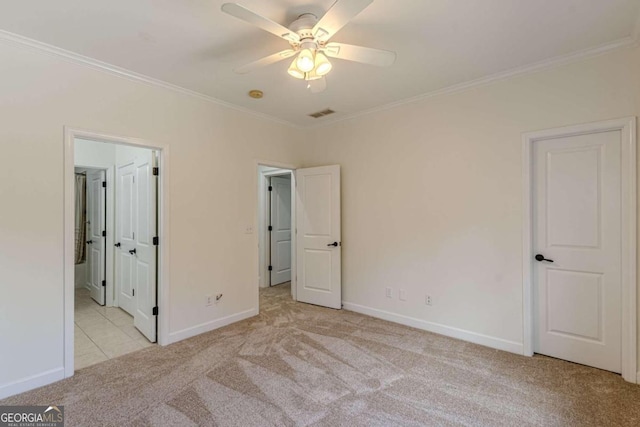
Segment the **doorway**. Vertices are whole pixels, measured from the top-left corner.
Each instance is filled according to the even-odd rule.
[[[635,118],[630,118],[570,127],[526,134],[523,139],[525,208],[523,249],[525,318],[524,345],[526,355],[542,354],[622,374],[625,380],[636,383],[636,294],[635,271],[636,261]]]
[[[266,288],[280,285],[289,286],[294,278],[294,257],[293,227],[295,215],[295,179],[292,169],[262,165],[258,165],[258,209],[259,261],[259,288]],[[291,294],[295,301],[295,286],[291,286]]]
[[[162,278],[166,270],[162,262],[163,252],[160,243],[166,217],[163,212],[165,196],[162,190],[161,166],[166,164],[161,148],[142,144],[137,140],[111,137],[83,131],[66,130],[65,153],[65,165],[74,165],[72,170],[67,166],[65,176],[65,375],[71,376],[74,370],[151,346],[167,337],[159,307],[162,297]],[[85,199],[85,224],[82,228],[78,222],[78,204]],[[84,258],[78,254],[78,233],[84,229]],[[78,174],[84,174],[84,197],[78,197],[78,186],[74,181],[80,180]]]
[[[341,235],[341,190],[340,165],[335,165],[298,169],[258,162],[257,169],[258,198],[257,202],[259,263],[258,282],[261,289],[282,283],[287,284],[286,280],[290,277],[292,300],[337,309],[342,308],[341,261],[342,246]],[[285,214],[289,209],[290,217]]]

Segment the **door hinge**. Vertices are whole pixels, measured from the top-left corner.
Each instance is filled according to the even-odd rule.
[[[158,176],[159,174],[159,167],[153,167],[152,170],[152,172],[154,176]]]
[[[132,296],[135,296],[135,289],[132,289]]]
[[[159,239],[156,235],[154,238],[153,236],[153,242],[152,240],[153,245],[158,246],[159,244]]]
[[[271,186],[269,186],[268,189],[268,191],[273,191],[273,187]]]
[[[152,314],[157,316],[158,314],[158,308],[156,305],[154,308],[153,306],[152,313]]]
[[[272,231],[273,229],[272,225],[271,227],[270,225],[268,228],[268,231]]]
[[[107,184],[106,182],[102,182],[102,187],[105,188],[106,188]]]
[[[106,237],[106,231],[102,231],[102,237]]]
[[[106,287],[106,280],[102,280],[102,286],[105,287]]]
[[[270,264],[270,266],[268,266],[268,270],[271,271],[273,270],[273,268]]]

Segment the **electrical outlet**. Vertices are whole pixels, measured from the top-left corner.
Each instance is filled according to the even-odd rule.
[[[213,302],[213,299],[211,295],[207,295],[206,298],[206,306],[211,306]]]
[[[246,226],[245,229],[245,234],[253,234],[254,230],[253,226]]]
[[[393,292],[392,288],[389,288],[389,287],[385,289],[385,293],[387,298],[392,298],[393,296]]]
[[[433,305],[432,297],[430,295],[426,295],[425,298],[425,304],[429,306]]]
[[[407,297],[406,294],[406,290],[404,289],[400,289],[399,294],[399,299],[402,301],[406,301]]]

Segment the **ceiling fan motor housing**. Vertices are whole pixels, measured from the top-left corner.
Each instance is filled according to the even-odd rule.
[[[313,41],[314,37],[312,30],[317,23],[319,19],[314,15],[310,13],[306,13],[299,16],[297,20],[292,23],[288,28],[298,34],[302,42],[309,40],[309,41]]]

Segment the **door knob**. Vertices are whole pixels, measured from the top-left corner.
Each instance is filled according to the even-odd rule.
[[[92,240],[89,240],[85,243],[90,244],[94,243],[93,242]]]
[[[114,246],[119,248],[120,246],[121,248],[121,243],[119,242],[114,245]]]
[[[137,250],[136,252],[136,248],[133,249],[128,251],[130,252],[129,253],[132,255],[136,254]]]
[[[540,262],[545,261],[550,262],[554,262],[554,261],[550,259],[546,259],[542,254],[537,254],[535,257],[536,260]]]
[[[326,245],[329,247],[334,246],[332,247],[337,247],[339,245],[338,242],[333,242],[333,243]]]

